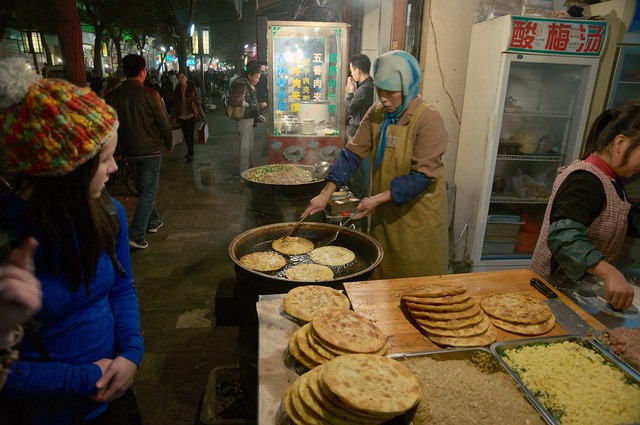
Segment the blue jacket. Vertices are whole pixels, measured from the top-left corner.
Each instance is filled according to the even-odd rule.
[[[143,342],[141,334],[137,296],[131,269],[127,221],[124,208],[114,199],[120,228],[115,253],[125,272],[123,276],[116,271],[113,263],[105,251],[100,257],[95,279],[90,286],[90,294],[83,286],[75,292],[70,289],[70,282],[65,277],[36,272],[36,276],[41,282],[43,294],[43,309],[33,317],[42,324],[40,333],[51,359],[46,362],[41,361],[40,355],[29,338],[25,337],[19,347],[20,359],[14,363],[4,389],[0,393],[0,401],[18,404],[21,400],[29,409],[32,424],[70,424],[73,416],[79,412],[88,420],[102,413],[108,404],[94,402],[90,398],[96,391],[95,384],[102,374],[100,369],[94,362],[101,359],[122,356],[139,366],[143,356]],[[0,214],[10,221],[13,229],[23,229],[25,202],[11,195],[0,200]]]

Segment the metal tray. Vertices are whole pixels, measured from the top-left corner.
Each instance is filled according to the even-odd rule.
[[[552,424],[558,424],[558,422],[542,403],[529,389],[520,378],[518,374],[510,367],[502,357],[502,353],[507,350],[523,346],[541,344],[559,343],[567,341],[571,342],[575,342],[600,354],[607,360],[619,368],[629,380],[636,382],[640,385],[640,380],[623,365],[619,360],[590,339],[585,338],[575,335],[563,335],[563,336],[531,338],[519,340],[496,342],[490,346],[490,350],[507,371],[519,384],[531,401],[543,414],[548,422]]]
[[[471,347],[469,348],[457,348],[429,351],[406,353],[398,353],[387,355],[390,358],[399,359],[417,357],[430,357],[438,361],[459,360],[472,361],[474,356],[479,353],[485,353],[495,361],[495,369],[508,374],[514,379],[517,386],[524,394],[525,398],[532,404],[534,409],[546,423],[551,424],[556,423],[546,410],[541,409],[542,404],[533,402],[530,393],[518,378],[511,373],[503,362],[499,359],[497,355],[488,348],[484,347]]]
[[[610,330],[604,330],[598,331],[593,333],[595,343],[601,348],[609,353],[612,357],[616,359],[621,366],[629,372],[636,377],[637,380],[640,380],[640,369],[635,368],[631,365],[623,358],[615,353],[615,352],[604,339],[604,335],[606,335]]]

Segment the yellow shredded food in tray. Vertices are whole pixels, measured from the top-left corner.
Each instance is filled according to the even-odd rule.
[[[521,379],[556,419],[563,425],[574,424],[586,425],[627,424],[640,422],[640,386],[626,377],[623,372],[607,361],[604,357],[590,349],[574,342],[566,341],[559,343],[531,345],[505,350],[504,357],[509,366],[518,373]]]

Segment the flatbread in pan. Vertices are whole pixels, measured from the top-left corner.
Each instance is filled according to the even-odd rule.
[[[264,272],[265,271],[274,271],[280,269],[286,265],[286,259],[277,253],[265,251],[266,252],[255,252],[243,256],[238,260],[241,264],[253,270]]]
[[[291,236],[289,237],[281,238],[277,239],[272,242],[272,248],[276,251],[288,255],[298,255],[305,254],[312,250],[313,250],[314,246],[313,242],[307,239],[299,237]]]

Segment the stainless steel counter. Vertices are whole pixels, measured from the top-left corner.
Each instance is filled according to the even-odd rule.
[[[630,327],[640,327],[640,286],[635,279],[628,278],[629,282],[635,290],[634,304],[628,309],[622,312],[613,310],[604,299],[604,287],[602,281],[593,276],[589,276],[578,281],[574,281],[566,276],[562,275],[548,278],[545,279],[569,298],[599,321],[610,329],[621,326]]]

